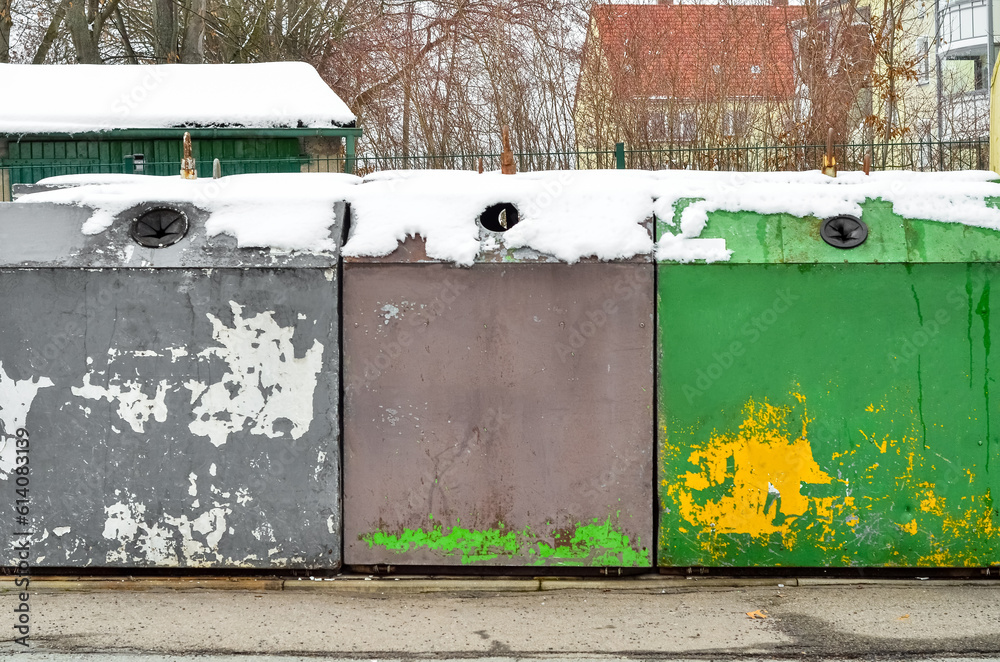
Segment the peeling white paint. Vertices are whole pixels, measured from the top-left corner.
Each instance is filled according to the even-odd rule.
[[[208,385],[192,380],[184,383],[184,387],[191,391],[191,404],[194,404],[208,388]]]
[[[134,358],[158,358],[166,356],[169,352],[171,363],[176,363],[178,358],[189,356],[188,350],[183,347],[168,347],[164,349],[165,353],[161,353],[154,350],[142,350],[124,351],[113,348],[109,349],[109,355],[113,358],[128,355]],[[88,362],[92,361],[88,358]]]
[[[184,557],[190,561],[204,561],[219,556],[218,545],[227,529],[225,517],[233,512],[226,506],[221,506],[216,503],[214,507],[202,513],[193,520],[189,520],[186,514],[176,518],[165,514],[164,519],[167,523],[175,527],[181,535]],[[196,538],[195,533],[199,534],[203,541]]]
[[[53,382],[44,376],[23,380],[16,380],[7,375],[0,360],[0,424],[0,480],[5,480],[16,466],[16,430],[26,427],[26,419],[38,391],[44,388],[53,386]]]
[[[72,387],[73,394],[87,399],[96,400],[106,399],[110,403],[118,402],[117,412],[120,418],[129,424],[134,432],[143,433],[146,423],[151,419],[161,422],[166,421],[167,413],[165,398],[170,385],[165,379],[156,384],[156,393],[151,398],[142,392],[143,384],[137,381],[123,381],[116,383],[116,377],[112,377],[106,387],[91,383],[92,373],[84,375],[82,387]]]
[[[197,496],[197,475],[193,472],[189,474],[188,479],[190,484],[188,490],[189,496]]]
[[[381,406],[379,407],[385,410],[386,414],[382,416],[383,422],[388,422],[389,425],[394,427],[400,420],[400,418],[398,410]]]
[[[327,455],[325,451],[319,450],[317,458],[317,465],[314,471],[314,480],[318,481],[320,472],[322,471],[325,465],[325,462]]]
[[[273,310],[244,318],[242,305],[230,301],[235,326],[229,327],[213,315],[207,314],[213,328],[213,336],[223,347],[206,349],[199,356],[216,356],[228,363],[228,370],[219,381],[206,386],[193,381],[185,384],[191,391],[195,418],[188,428],[195,434],[206,437],[217,447],[227,443],[230,434],[241,431],[249,424],[251,433],[277,438],[285,434],[274,427],[282,420],[291,423],[290,437],[297,439],[307,432],[313,419],[313,400],[318,374],[322,370],[323,345],[316,339],[303,358],[296,358],[293,343],[294,327],[282,327],[275,321]]]
[[[390,319],[395,318],[399,318],[400,309],[392,304],[387,304],[383,306],[379,309],[383,312],[384,322],[385,326],[389,324]]]
[[[144,557],[146,561],[156,564],[175,564],[179,561],[175,549],[174,532],[167,528],[156,523],[143,526],[143,530],[137,542],[139,551]]]
[[[210,465],[209,471],[210,475],[214,477],[217,475],[217,468],[215,462]]]
[[[54,527],[52,530],[53,535],[57,537],[61,537],[71,532],[71,527],[65,526],[67,527]]]
[[[272,527],[267,523],[265,522],[260,524],[257,528],[253,529],[251,533],[258,541],[262,541],[266,540],[273,543],[277,543]]]
[[[146,505],[125,499],[105,508],[107,517],[103,534],[104,538],[119,542],[119,547],[107,553],[107,562],[134,563],[136,555],[149,563],[160,565],[179,565],[182,561],[189,565],[196,565],[221,560],[218,545],[227,531],[232,534],[234,530],[226,525],[226,518],[232,511],[228,504],[215,502],[213,506],[192,519],[186,513],[176,517],[164,512],[159,521],[146,521]],[[134,545],[135,551],[129,548]]]
[[[128,504],[120,501],[105,508],[107,517],[103,533],[104,538],[110,540],[116,540],[121,544],[117,550],[109,550],[107,554],[107,562],[127,562],[130,557],[125,547],[138,535],[140,519],[145,514],[145,506],[141,504]]]
[[[247,503],[253,499],[247,487],[242,487],[237,490],[235,495],[237,504],[241,506],[245,505]]]
[[[169,347],[164,350],[171,354],[171,362],[174,363],[176,362],[178,358],[185,357],[189,355],[189,353],[187,349],[183,347]]]

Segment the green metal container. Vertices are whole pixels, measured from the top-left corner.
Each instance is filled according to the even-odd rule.
[[[657,265],[659,566],[946,567],[1000,565],[1000,403],[999,319],[991,324],[992,298],[1000,298],[1000,232],[961,225],[903,219],[883,200],[869,200],[861,207],[870,234],[864,244],[848,250],[831,247],[819,236],[823,219],[713,211],[702,237],[724,237],[733,254],[730,263]],[[690,201],[675,204],[676,215]]]

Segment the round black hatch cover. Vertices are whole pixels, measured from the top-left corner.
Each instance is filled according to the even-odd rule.
[[[868,235],[868,226],[857,217],[848,215],[838,215],[826,219],[821,228],[821,237],[829,245],[842,249],[851,249],[864,243]]]
[[[134,220],[131,227],[131,236],[140,245],[151,248],[162,248],[175,244],[185,236],[188,230],[188,221],[185,213],[169,208],[154,208],[143,213]]]

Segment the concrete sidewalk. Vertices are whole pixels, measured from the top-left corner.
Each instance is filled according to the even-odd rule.
[[[415,578],[319,581],[297,580],[33,580],[31,641],[34,653],[133,652],[165,654],[329,656],[333,658],[486,658],[557,657],[570,659],[617,658],[842,658],[987,656],[1000,654],[1000,583],[993,581],[910,580],[696,579],[652,577],[616,580],[434,580]],[[4,611],[10,619],[17,597],[6,592]]]

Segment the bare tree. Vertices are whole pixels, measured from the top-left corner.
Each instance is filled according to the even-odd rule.
[[[875,54],[869,36],[869,9],[857,7],[853,0],[846,2],[825,2],[821,0],[807,0],[804,6],[804,16],[796,25],[796,71],[799,81],[797,118],[798,122],[793,141],[814,146],[824,144],[830,127],[834,129],[835,141],[848,141],[856,128],[871,112],[870,98]]]
[[[103,34],[103,30],[108,18],[112,16],[115,9],[118,5],[119,0],[108,0],[102,4],[99,0],[79,1],[70,2],[65,15],[65,21],[70,33],[78,62],[84,64],[102,64],[103,60],[100,52],[100,44]]]
[[[13,14],[12,0],[0,0],[0,63],[5,63],[10,61],[10,39]]]

